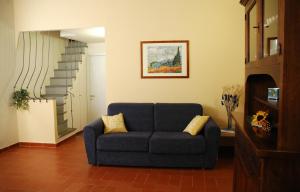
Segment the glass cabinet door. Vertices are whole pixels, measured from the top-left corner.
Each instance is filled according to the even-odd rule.
[[[278,0],[264,0],[264,10],[263,14],[264,26],[263,34],[264,44],[264,57],[270,56],[273,55],[278,54],[278,5]]]
[[[248,49],[249,55],[249,61],[255,61],[257,58],[257,35],[258,31],[257,16],[257,8],[256,3],[249,12],[249,26],[248,31],[249,37],[249,51]]]

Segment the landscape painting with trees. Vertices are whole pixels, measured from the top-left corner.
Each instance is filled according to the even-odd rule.
[[[181,54],[182,47],[178,46],[179,47],[171,46],[149,46],[148,49],[148,72],[151,73],[181,73],[182,69]]]
[[[141,41],[142,65],[142,78],[150,78],[171,77],[188,77],[188,41]]]

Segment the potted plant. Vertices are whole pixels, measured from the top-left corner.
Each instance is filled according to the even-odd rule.
[[[29,108],[29,101],[30,97],[29,96],[29,92],[25,89],[20,88],[22,89],[14,91],[12,98],[13,100],[13,105],[17,110],[21,109],[22,110],[28,110]]]

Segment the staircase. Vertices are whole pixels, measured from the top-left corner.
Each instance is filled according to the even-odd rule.
[[[68,126],[68,121],[66,118],[67,111],[66,102],[67,98],[72,100],[72,92],[70,91],[72,88],[74,79],[76,79],[76,74],[79,69],[79,66],[82,61],[82,57],[85,53],[85,49],[87,48],[87,44],[82,42],[74,41],[70,41],[65,48],[65,53],[62,54],[61,59],[58,63],[58,68],[54,70],[54,77],[50,77],[50,85],[45,87],[45,95],[42,97],[49,99],[56,99],[57,119],[57,125],[58,137],[60,138],[69,133],[75,130],[72,123],[71,127]],[[72,104],[70,113],[72,113]],[[73,122],[73,119],[70,120]]]

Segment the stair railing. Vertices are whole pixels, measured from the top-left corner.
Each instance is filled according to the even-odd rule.
[[[75,52],[76,54],[76,42],[75,40],[74,42],[73,40],[73,45],[74,43],[75,42],[75,45],[72,46],[74,46],[75,47],[75,51],[70,55],[71,57],[71,70],[70,71],[72,79],[73,77],[73,64],[76,65],[76,57]],[[75,56],[75,60],[74,57],[74,55]],[[76,77],[75,78],[76,80]]]
[[[74,128],[73,119],[73,103],[72,98],[76,96],[70,91],[67,92],[70,97],[70,102],[71,106],[70,104],[71,110],[70,108],[71,116],[71,124],[72,128]]]
[[[27,70],[25,76],[21,85],[21,89],[23,89],[23,86],[24,84],[30,69],[31,62],[30,58],[31,60],[31,34],[32,33],[28,32],[29,40],[29,52],[28,61],[28,65]]]
[[[38,78],[39,80],[40,73],[38,73],[38,77],[36,78],[36,82],[35,82],[33,90],[33,94],[35,99],[39,99],[37,95],[36,94],[35,89],[37,84]],[[37,62],[37,57],[38,43],[37,44],[38,40],[38,34],[36,34],[36,47],[37,45],[36,50],[35,62]],[[42,49],[42,56],[43,54],[43,48]],[[42,42],[42,47],[43,47],[43,43]]]
[[[26,87],[28,89],[29,86],[34,75],[36,70],[37,60],[37,47],[38,49],[37,44],[38,44],[37,37],[37,33],[36,31],[36,35],[35,38],[36,36],[35,47],[35,58],[33,71],[30,78],[28,83]],[[34,98],[31,99],[35,100],[36,99],[36,95],[35,94],[33,90],[33,92]]]
[[[79,52],[76,52],[75,58],[76,56],[75,61],[76,59],[78,63],[82,61],[81,60],[80,55],[78,59],[77,54],[81,52],[81,47]],[[77,46],[79,49],[80,45],[80,43],[78,40],[77,42]],[[76,69],[77,70],[79,67]],[[79,60],[79,58],[80,58],[80,59]]]
[[[23,53],[22,58],[23,58],[22,62],[22,66],[20,74],[19,74],[17,79],[15,83],[13,88],[14,88],[15,91],[16,89],[16,85],[17,87],[18,81],[19,81],[21,76],[23,73],[24,68],[25,64],[25,41],[24,32],[22,32],[23,47]]]
[[[73,43],[75,42],[75,45],[71,45],[75,47],[74,51],[70,54],[71,58],[70,63],[71,63],[70,72],[71,80],[73,80],[73,65],[76,65],[76,58],[74,60],[73,56],[75,55],[76,57],[75,53],[76,53],[76,43],[74,40]],[[72,98],[76,96],[70,91],[68,91],[68,92],[70,96],[70,104],[71,110],[70,108],[71,112],[70,110],[71,114],[71,120],[72,128],[74,128],[73,121],[73,101],[72,101],[73,99]],[[75,77],[76,79],[76,76]]]
[[[42,38],[42,49],[41,60],[41,64],[40,71],[39,71],[37,79],[36,79],[33,92],[34,92],[34,97],[35,95],[36,99],[39,99],[41,103],[41,96],[40,94],[40,97],[37,97],[35,94],[36,87],[38,82],[40,78],[41,73],[43,69],[44,59],[44,35],[41,34]],[[41,92],[39,93],[41,94]]]
[[[65,71],[66,81],[65,79],[66,83],[66,88],[65,86],[66,90],[66,95],[68,91],[68,74],[67,67],[68,69],[66,61],[65,63],[64,63],[65,67]],[[66,40],[66,45],[68,43]],[[66,53],[65,52],[65,54],[66,54]]]
[[[48,51],[47,66],[46,71],[44,75],[44,77],[40,86],[40,97],[46,99],[46,102],[47,100],[48,99],[43,96],[42,95],[42,88],[44,84],[44,82],[48,73],[50,56],[50,34],[48,30]]]

